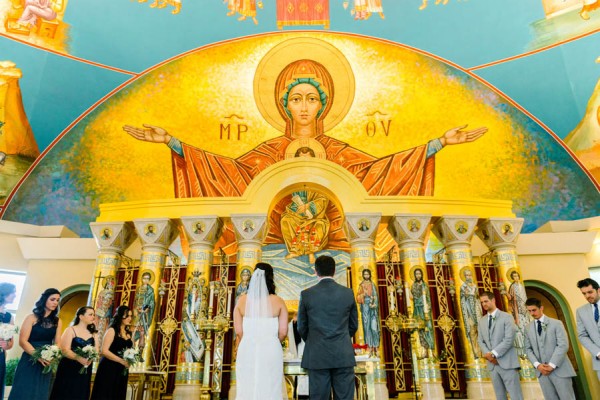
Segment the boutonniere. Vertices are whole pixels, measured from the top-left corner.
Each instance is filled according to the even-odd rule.
[[[547,329],[548,323],[546,322],[542,322],[542,330],[545,332]]]

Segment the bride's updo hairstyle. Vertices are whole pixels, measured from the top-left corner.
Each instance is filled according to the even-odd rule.
[[[265,275],[265,279],[267,287],[269,294],[277,294],[275,293],[276,287],[274,281],[274,273],[273,268],[270,264],[261,262],[260,262],[256,264],[255,269],[260,269],[264,271]]]

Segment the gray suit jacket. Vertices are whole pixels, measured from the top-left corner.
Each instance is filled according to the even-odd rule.
[[[305,342],[305,346],[301,366],[306,369],[326,369],[356,366],[352,339],[358,328],[358,313],[353,291],[337,283],[331,279],[323,279],[317,285],[302,291],[298,310],[297,327],[301,337]]]
[[[584,347],[590,352],[593,360],[593,369],[598,371],[600,368],[600,361],[595,357],[600,351],[600,324],[596,323],[594,319],[592,307],[587,303],[586,305],[579,307],[576,312],[577,328],[579,340]]]
[[[512,316],[504,311],[498,310],[496,317],[492,324],[491,333],[488,327],[488,323],[489,317],[486,313],[479,321],[478,328],[478,342],[483,353],[487,353],[493,350],[497,353],[497,357],[498,365],[503,369],[512,369],[521,368],[516,350],[514,346],[514,341],[516,333],[516,327]],[[497,366],[488,361],[487,366],[489,370],[493,370]]]
[[[529,323],[526,329],[525,342],[525,347],[528,358],[534,364],[537,362],[543,364],[551,363],[557,366],[553,373],[560,377],[571,377],[576,375],[573,367],[570,361],[566,356],[569,346],[568,338],[564,327],[561,321],[545,316],[541,336],[537,331],[537,323],[535,320]],[[542,372],[536,370],[538,378]]]

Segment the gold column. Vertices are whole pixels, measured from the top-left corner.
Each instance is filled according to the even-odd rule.
[[[377,269],[377,261],[375,257],[375,240],[381,219],[381,213],[345,213],[344,230],[351,246],[350,255],[350,262],[352,274],[352,288],[356,294],[356,300],[358,304],[359,320],[357,335],[359,342],[369,345],[368,351],[371,357],[376,357],[380,360],[375,362],[373,371],[375,384],[376,398],[389,399],[389,393],[387,389],[387,379],[385,371],[385,360],[381,335],[381,301],[387,301],[387,296],[382,299],[379,295]],[[377,330],[373,329],[373,320],[365,317],[364,312],[372,308],[376,310]],[[368,300],[371,304],[367,305],[365,295],[369,290],[375,295]],[[365,329],[369,330],[369,335],[365,334]]]
[[[182,320],[182,332],[179,351],[175,387],[173,395],[174,399],[198,398],[200,394],[203,365],[200,360],[203,356],[202,339],[206,332],[198,332],[197,322],[206,317],[211,269],[213,262],[213,252],[215,244],[222,232],[223,222],[216,216],[188,216],[180,218],[189,244],[188,264],[185,282],[185,293]]]
[[[517,329],[517,334],[515,340],[515,346],[520,356],[521,369],[520,374],[525,399],[542,398],[540,391],[535,369],[526,357],[524,349],[524,342],[525,328],[530,321],[530,317],[525,307],[526,295],[516,249],[516,244],[524,222],[523,218],[490,218],[481,222],[478,227],[477,235],[492,251],[492,259],[498,271],[498,279],[497,286],[502,296],[503,308],[513,315]]]
[[[116,273],[121,264],[123,254],[135,239],[136,235],[133,225],[129,222],[109,222],[103,223],[91,222],[90,227],[99,249],[93,278],[87,304],[95,308],[97,323],[98,335],[101,349],[103,337],[112,316],[113,303],[116,283]]]
[[[166,260],[167,249],[179,233],[177,226],[169,218],[159,218],[157,219],[137,219],[133,221],[139,238],[142,242],[142,253],[136,288],[135,300],[133,304],[134,314],[134,331],[133,335],[134,343],[139,346],[144,360],[143,368],[148,369],[153,365],[156,324],[159,306],[158,301],[159,296],[158,290]]]
[[[237,290],[236,297],[247,290],[247,280],[242,278],[242,273],[246,268],[253,272],[255,264],[260,261],[262,253],[262,243],[268,231],[267,214],[237,214],[231,216],[238,245],[236,279],[236,292]],[[239,287],[240,283],[246,286]]]
[[[343,229],[351,246],[351,257],[352,287],[355,292],[359,310],[359,321],[357,335],[358,342],[368,344],[369,356],[379,358],[375,365],[375,379],[377,398],[389,398],[386,382],[383,342],[381,338],[381,310],[380,306],[382,301],[387,301],[387,297],[380,298],[378,288],[378,275],[374,245],[381,218],[381,213],[346,213]],[[376,319],[377,329],[373,329],[373,320],[363,313],[376,309]],[[371,296],[367,295],[371,291]],[[368,334],[364,331],[368,329]]]
[[[418,388],[426,399],[444,399],[444,390],[441,383],[440,365],[438,359],[438,353],[435,347],[434,325],[431,309],[431,296],[429,288],[424,245],[429,236],[431,215],[427,214],[395,214],[389,224],[389,230],[398,245],[404,278],[404,296],[407,307],[407,317],[412,317],[424,327],[411,332],[411,341],[413,364],[418,364],[418,370],[413,373]],[[416,293],[420,294],[415,298]]]
[[[360,317],[360,322],[362,322],[362,307],[367,307],[376,308],[380,315],[380,301],[378,290],[378,278],[374,247],[374,242],[381,218],[381,214],[348,213],[345,215],[344,230],[351,247],[351,257],[352,287],[356,294]],[[374,286],[372,298],[370,305],[364,304],[364,290],[361,286],[365,287],[367,291],[372,289],[367,287],[369,280]],[[359,343],[365,343],[365,328],[363,323],[359,323],[357,334],[356,334]],[[372,356],[377,356],[383,359],[383,346],[380,342],[375,349],[369,348],[369,350],[373,352]],[[381,329],[381,317],[379,314],[377,318],[379,336]]]
[[[481,398],[476,394],[483,392],[482,385],[489,389],[490,375],[485,362],[481,357],[481,351],[477,342],[478,332],[478,322],[482,315],[482,311],[479,298],[479,291],[472,258],[471,242],[478,220],[477,216],[442,216],[433,226],[432,231],[445,246],[447,258],[451,268],[456,296],[455,308],[460,322],[460,337],[463,344],[463,350],[466,357],[466,368],[467,390],[470,398]]]
[[[231,218],[238,244],[237,262],[236,271],[236,287],[234,295],[235,299],[247,291],[249,279],[251,274],[254,270],[255,264],[261,260],[262,250],[262,244],[268,230],[267,214],[233,214]],[[235,360],[232,361],[229,398],[235,398],[236,391],[235,378]]]

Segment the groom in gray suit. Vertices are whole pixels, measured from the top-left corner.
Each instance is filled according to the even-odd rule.
[[[301,292],[297,321],[298,330],[305,343],[301,366],[308,370],[309,382],[309,394],[311,400],[329,400],[332,388],[336,400],[352,400],[354,396],[354,368],[356,364],[352,343],[352,339],[358,328],[358,317],[357,308],[352,290],[335,282],[333,278],[335,271],[335,261],[332,257],[323,255],[317,258],[315,262],[315,268],[319,281],[316,285]]]
[[[597,373],[600,380],[600,313],[599,309],[600,291],[598,283],[594,280],[589,278],[578,281],[577,285],[589,304],[579,307],[576,312],[577,327],[579,340],[581,343],[591,354],[593,362],[593,368]]]
[[[539,381],[545,400],[576,400],[573,388],[572,377],[576,375],[574,368],[566,355],[569,348],[569,344],[565,329],[561,321],[549,317],[543,314],[543,307],[540,300],[536,298],[528,298],[525,304],[529,313],[534,319],[527,325],[525,337],[525,348],[528,358],[536,369]]]
[[[478,329],[478,342],[483,354],[487,361],[487,366],[490,371],[494,390],[497,400],[507,400],[506,392],[510,394],[511,400],[523,400],[523,396],[519,376],[520,363],[513,343],[516,335],[516,327],[512,316],[496,307],[495,298],[493,292],[485,291],[480,296],[481,307],[488,313],[479,320]]]

